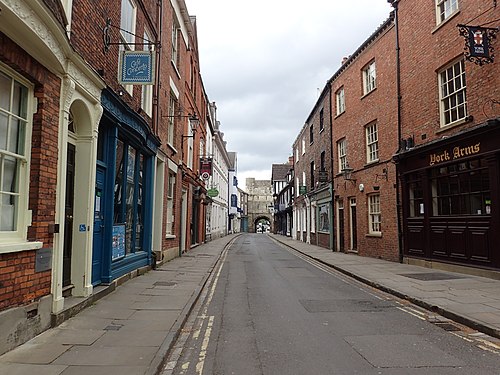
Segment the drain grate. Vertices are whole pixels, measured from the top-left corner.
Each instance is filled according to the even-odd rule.
[[[176,282],[164,281],[159,281],[152,284],[155,286],[174,286],[178,284]]]
[[[461,328],[456,325],[452,323],[446,322],[435,322],[434,324],[439,327],[445,330],[450,332],[454,332],[461,331]]]
[[[104,328],[104,330],[111,331],[117,331],[121,329],[123,325],[108,325],[108,326]]]
[[[468,278],[465,276],[457,275],[435,272],[433,273],[420,273],[402,274],[398,274],[401,276],[415,279],[425,281],[449,280],[456,279],[461,279]]]

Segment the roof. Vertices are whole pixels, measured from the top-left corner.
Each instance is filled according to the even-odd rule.
[[[286,164],[273,164],[272,167],[272,173],[271,180],[274,181],[286,181],[286,178],[288,173],[292,167],[289,163],[284,163]]]

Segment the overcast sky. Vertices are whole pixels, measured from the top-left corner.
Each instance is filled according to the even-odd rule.
[[[271,164],[287,162],[292,153],[292,145],[305,122],[326,82],[339,69],[342,58],[353,53],[389,15],[391,8],[386,0],[357,0],[353,1],[337,0],[185,0],[190,14],[197,17],[200,69],[205,88],[210,101],[216,101],[218,118],[229,151],[237,152],[238,161],[237,170],[240,187],[245,188],[245,178],[271,179]]]

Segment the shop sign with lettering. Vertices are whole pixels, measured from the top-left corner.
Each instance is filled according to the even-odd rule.
[[[465,157],[474,155],[480,153],[480,142],[476,143],[476,144],[464,147],[457,146],[450,149],[446,149],[439,153],[430,154],[429,159],[429,164],[430,166],[444,162],[456,160]]]
[[[155,53],[152,51],[123,51],[120,53],[119,78],[118,76],[119,83],[126,85],[128,84],[151,85],[155,84]]]

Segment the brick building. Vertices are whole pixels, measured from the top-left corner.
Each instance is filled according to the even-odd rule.
[[[398,142],[396,122],[397,118],[395,36],[394,22],[392,15],[350,56],[345,59],[341,67],[330,79],[333,117],[332,130],[334,147],[333,182],[335,211],[334,215],[335,249],[390,260],[398,260],[398,240],[395,185],[396,179],[395,167],[392,158],[398,147]]]
[[[199,158],[206,153],[207,98],[202,85],[198,60],[195,18],[189,16],[184,0],[164,2],[117,0],[103,2],[77,0],[60,3],[49,0],[3,1],[0,31],[0,353],[16,346],[72,314],[75,301],[89,301],[97,285],[108,284],[146,269],[157,260],[164,261],[179,255],[197,243],[205,240],[205,185],[199,174]],[[125,50],[153,56],[155,63],[150,65],[153,84],[132,81],[124,82],[120,69],[120,52]]]
[[[498,249],[500,226],[500,187],[500,133],[499,120],[500,72],[498,60],[480,65],[464,58],[465,39],[460,34],[457,25],[464,24],[498,29],[499,9],[490,0],[430,1],[416,8],[411,0],[391,1],[398,14],[397,28],[399,32],[401,97],[400,110],[401,117],[400,130],[404,145],[397,157],[402,189],[403,250],[405,261],[429,266],[452,267],[483,274],[488,270],[498,271],[500,267],[500,253]],[[480,47],[486,38],[486,34],[481,33],[475,43]],[[490,45],[496,47],[498,40],[490,39]]]

